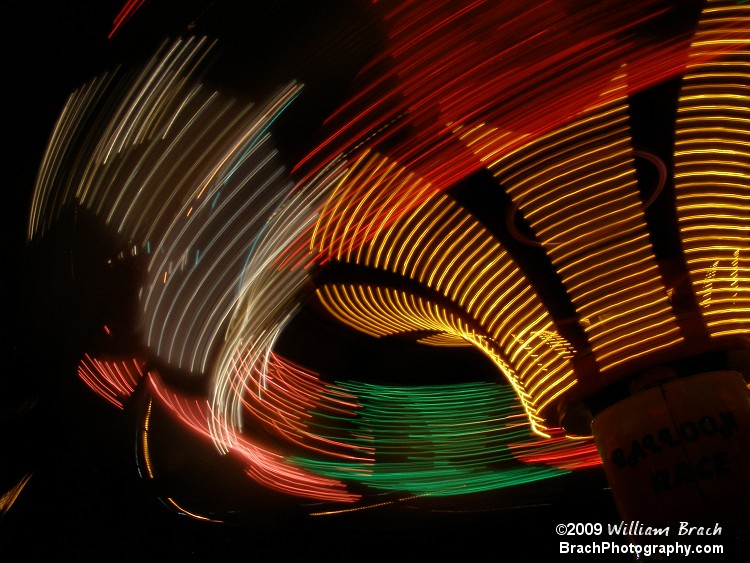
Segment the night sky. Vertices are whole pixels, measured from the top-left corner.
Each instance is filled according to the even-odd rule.
[[[121,412],[97,398],[76,376],[77,361],[97,340],[102,321],[127,324],[134,300],[134,276],[128,265],[107,269],[100,266],[116,245],[96,224],[78,216],[73,230],[68,219],[43,244],[30,247],[24,238],[30,195],[47,139],[68,93],[104,70],[141,61],[165,39],[188,30],[219,36],[221,57],[205,78],[207,82],[247,99],[262,96],[290,75],[305,83],[310,94],[278,123],[275,133],[283,158],[292,163],[315,139],[321,120],[340,102],[356,72],[383,40],[382,32],[355,2],[251,2],[243,9],[230,9],[225,2],[151,0],[110,40],[106,39],[121,2],[71,2],[15,3],[6,15],[5,52],[6,129],[4,314],[6,363],[2,373],[2,493],[28,474],[33,475],[13,507],[0,518],[0,560],[32,560],[39,555],[64,554],[78,560],[158,558],[193,561],[250,560],[258,556],[319,556],[329,560],[432,558],[454,551],[453,560],[519,560],[515,553],[534,548],[545,561],[574,561],[556,553],[555,523],[620,521],[601,469],[583,470],[567,476],[468,498],[419,499],[352,514],[313,519],[313,504],[269,491],[242,477],[241,468],[227,464],[209,444],[195,440],[165,413],[155,414],[154,453],[161,468],[158,480],[142,480],[136,463],[137,429],[145,401],[137,394]],[[374,353],[367,338],[328,324],[313,307],[302,312],[278,346],[312,369],[345,375],[346,366],[366,356],[364,371],[385,381],[399,370],[409,372],[413,384],[445,378],[463,369],[479,380],[495,377],[494,367],[476,353],[452,350],[420,350],[399,341],[385,343]],[[170,496],[201,514],[214,514],[226,524],[198,521],[176,512],[158,499]]]

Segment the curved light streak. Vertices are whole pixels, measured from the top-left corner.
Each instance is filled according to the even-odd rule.
[[[119,359],[92,358],[89,354],[85,354],[78,366],[78,374],[82,381],[91,388],[94,392],[119,409],[124,409],[124,403],[134,392],[145,373],[145,363],[137,358],[133,358],[125,360]]]
[[[249,477],[261,484],[274,490],[291,495],[334,502],[355,502],[360,496],[346,491],[346,487],[341,481],[315,475],[286,462],[283,455],[259,444],[246,437],[238,437],[227,451],[246,464],[246,472]],[[212,439],[210,427],[215,424],[208,401],[204,398],[190,398],[167,388],[156,373],[150,372],[149,377],[150,385],[163,404],[167,407],[188,427],[205,439]]]
[[[444,332],[471,342],[490,357],[517,391],[537,432],[545,434],[545,425],[539,411],[547,406],[552,398],[574,384],[575,376],[568,352],[551,345],[547,335],[557,333],[553,320],[519,267],[498,241],[468,213],[446,196],[435,196],[384,229],[377,229],[369,242],[352,251],[336,255],[344,262],[350,262],[388,271],[416,281],[447,299],[471,325],[427,312],[427,307],[417,308],[395,294],[387,296],[361,290],[344,296],[341,288],[324,288],[317,293],[328,309],[338,318],[353,327],[376,336],[414,330],[430,330]],[[353,212],[357,221],[365,220],[356,207]],[[368,229],[358,223],[356,229],[360,231]],[[446,253],[444,247],[449,244],[452,252]]]

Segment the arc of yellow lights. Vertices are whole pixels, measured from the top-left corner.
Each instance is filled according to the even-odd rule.
[[[545,435],[544,426],[540,425],[541,418],[536,415],[533,404],[529,403],[529,394],[526,388],[519,385],[513,377],[513,370],[498,351],[498,345],[491,337],[478,334],[463,321],[434,303],[430,303],[416,295],[386,288],[355,285],[327,284],[317,289],[317,295],[322,304],[334,317],[351,326],[376,337],[406,332],[427,330],[440,331],[470,343],[489,357],[514,386],[527,412],[531,411],[529,419],[535,421],[534,430]],[[557,349],[547,345],[548,350],[542,350],[534,362],[549,362],[561,355]]]
[[[580,316],[590,322],[583,324],[602,375],[640,356],[644,339],[659,337],[652,349],[673,347],[684,342],[663,288],[658,270],[646,236],[647,231],[636,189],[632,151],[626,147],[625,107],[623,99],[602,105],[568,125],[488,162],[488,167],[521,209],[556,268]],[[484,133],[481,144],[475,144],[477,126],[462,135],[463,140],[477,151],[483,151],[489,135]],[[502,140],[502,132],[494,132]]]
[[[750,156],[747,149],[750,137],[750,6],[734,2],[708,0],[697,29],[679,95],[675,129],[674,162],[675,196],[679,230],[691,284],[699,305],[700,314],[711,339],[727,338],[743,339],[747,347],[750,330],[750,202]]]

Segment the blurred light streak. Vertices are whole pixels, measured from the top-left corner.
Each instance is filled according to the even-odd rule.
[[[450,132],[453,126],[487,122],[500,129],[514,131],[508,149],[529,136],[535,137],[560,126],[600,99],[613,71],[626,62],[633,70],[629,88],[632,93],[678,75],[684,67],[684,50],[689,40],[688,32],[661,42],[637,31],[678,8],[664,6],[664,2],[642,1],[624,5],[618,2],[599,2],[568,9],[561,3],[538,2],[522,7],[512,2],[497,3],[477,2],[457,6],[444,2],[379,3],[379,10],[390,32],[386,51],[362,74],[360,89],[327,121],[331,134],[292,169],[316,171],[321,164],[335,159],[340,155],[357,160],[356,152],[387,147],[387,155],[441,192],[483,166]]]
[[[89,354],[85,354],[78,364],[78,375],[92,390],[111,404],[120,409],[124,409],[124,403],[132,394],[145,373],[145,363],[135,358],[125,360],[115,359],[105,359],[93,358]]]
[[[143,418],[142,425],[139,438],[136,443],[136,463],[139,474],[143,479],[144,473],[141,468],[142,467],[145,469],[145,477],[149,479],[154,479],[154,473],[149,442],[149,437],[151,421],[153,399],[149,397],[145,412]]]
[[[316,476],[286,460],[283,455],[256,443],[250,438],[243,436],[236,436],[229,453],[245,463],[247,475],[260,484],[278,492],[306,498],[338,502],[355,502],[360,496],[346,491],[345,485],[339,480]],[[155,372],[149,372],[150,386],[164,405],[170,409],[178,419],[194,431],[197,435],[207,439],[212,439],[209,420],[214,417],[207,399],[188,398],[167,388]]]
[[[322,455],[342,458],[365,463],[373,462],[373,447],[348,443],[340,438],[323,434],[331,431],[331,419],[343,421],[354,418],[360,406],[353,395],[321,381],[316,374],[272,352],[264,372],[257,365],[252,372],[243,396],[243,407],[252,418],[253,428],[262,428],[291,444],[296,444]]]
[[[552,436],[547,440],[541,440],[527,444],[510,444],[509,447],[519,461],[532,464],[541,463],[565,470],[576,470],[591,467],[601,466],[602,461],[595,444],[592,439],[572,439],[560,429],[551,432]]]
[[[182,100],[192,100],[197,93],[196,87],[190,88],[190,77],[211,47],[205,39],[191,38],[163,44],[132,80],[115,80],[117,72],[95,79],[71,95],[62,112],[45,151],[35,185],[28,232],[29,241],[44,234],[45,224],[55,219],[64,208],[79,204],[105,217],[108,223],[113,216],[126,213],[118,210],[120,205],[130,205],[132,200],[146,197],[132,176],[139,172],[153,175],[153,169],[141,161],[160,144],[155,130],[167,128],[177,115],[181,114]],[[140,145],[145,142],[146,155]],[[202,99],[194,103],[200,108]]]
[[[345,174],[340,177],[323,207],[310,239],[311,248],[320,253],[320,262],[324,264],[330,258],[341,259],[366,242],[377,233],[391,226],[400,216],[403,209],[422,203],[437,192],[431,185],[386,156],[374,153],[365,152],[348,167]]]
[[[107,90],[112,79],[112,75],[104,75],[70,94],[55,124],[38,170],[30,207],[29,222],[26,239],[30,240],[43,235],[65,206],[69,205],[73,199],[74,181],[70,172],[71,160],[74,156],[71,150],[79,140],[82,134],[80,125],[87,115],[93,112]]]
[[[290,83],[257,107],[241,106],[219,94],[206,92],[200,84],[193,84],[193,75],[213,46],[205,39],[179,40],[160,49],[131,84],[123,82],[107,96],[104,108],[100,107],[103,85],[77,97],[87,102],[83,110],[66,110],[61,118],[61,133],[51,138],[37,183],[28,236],[41,236],[45,225],[66,207],[82,204],[116,228],[124,240],[147,248],[148,263],[142,302],[147,345],[162,359],[182,369],[200,373],[208,371],[208,357],[222,325],[235,305],[237,280],[246,264],[247,242],[261,230],[294,184],[285,178],[284,171],[268,141],[268,127],[302,90],[300,84]],[[67,185],[59,202],[53,186]],[[95,127],[83,129],[96,112]],[[186,258],[199,255],[197,262]]]
[[[321,199],[327,195],[327,177],[323,176],[323,188],[314,183],[308,186],[299,186],[284,193],[285,198],[273,211],[271,216],[252,241],[240,276],[233,310],[222,344],[212,370],[211,407],[215,416],[210,421],[212,435],[218,448],[223,451],[232,446],[236,430],[242,430],[242,390],[246,388],[257,367],[261,366],[258,384],[265,387],[265,370],[276,338],[301,306],[301,299],[309,290],[309,272],[304,268],[278,267],[300,251],[294,244],[311,228],[317,216]]]
[[[171,497],[166,497],[166,503],[180,514],[192,518],[196,520],[209,522],[220,523],[224,522],[221,520],[213,519],[196,513],[191,511],[189,511],[180,505]]]
[[[567,472],[539,464],[519,464],[509,445],[514,444],[519,456],[526,453],[522,444],[530,444],[533,452],[538,439],[531,432],[529,423],[524,423],[518,399],[510,387],[491,383],[472,383],[418,387],[373,385],[354,381],[336,383],[336,388],[356,396],[361,407],[353,420],[349,417],[343,422],[351,428],[349,440],[353,443],[366,445],[374,450],[374,463],[362,465],[346,461],[322,461],[294,456],[295,463],[317,473],[345,480],[353,480],[375,490],[404,491],[420,495],[443,496],[466,494],[496,489],[563,475]],[[571,466],[575,464],[575,453],[571,458]]]
[[[25,475],[12,487],[1,496],[0,497],[0,515],[6,514],[17,500],[23,490],[28,483],[33,474],[31,473]]]
[[[421,495],[413,495],[396,499],[391,501],[387,501],[371,504],[364,505],[352,508],[330,510],[319,512],[311,512],[309,516],[328,516],[361,511],[379,508],[386,506],[390,506],[398,503],[431,496],[431,494],[425,494]]]
[[[108,39],[111,39],[124,24],[146,3],[146,0],[127,0],[125,4],[122,7],[112,23],[112,28],[108,35]]]

